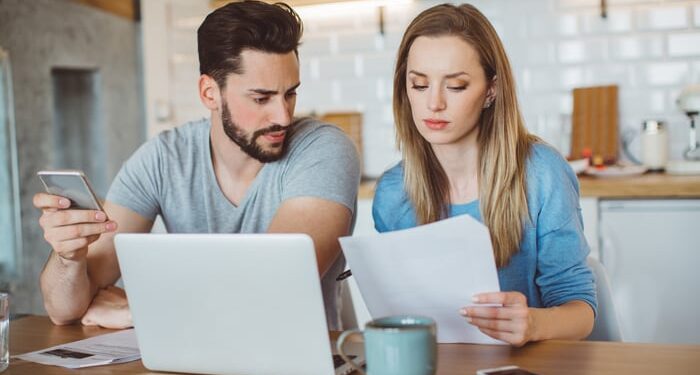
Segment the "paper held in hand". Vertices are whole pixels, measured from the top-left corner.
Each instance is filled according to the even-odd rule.
[[[29,353],[13,356],[14,359],[20,359],[47,365],[52,365],[70,368],[79,368],[136,361],[141,358],[134,329],[132,329],[106,334]]]
[[[464,215],[409,229],[379,234],[339,238],[342,248],[369,311],[373,318],[392,315],[413,314],[431,317],[437,322],[437,338],[439,343],[465,343],[504,344],[482,333],[458,313],[461,308],[472,304],[472,295],[479,293],[500,291],[498,277],[488,229],[470,216]]]

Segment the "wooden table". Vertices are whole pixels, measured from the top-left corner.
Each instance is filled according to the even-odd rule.
[[[460,344],[439,344],[438,375],[472,375],[478,369],[514,364],[539,374],[596,374],[601,375],[642,374],[700,374],[700,345],[662,345],[598,342],[550,341],[529,344],[522,348],[513,348],[506,346],[472,345]],[[32,316],[10,321],[10,352],[15,355],[110,332],[109,330],[92,327],[72,326],[55,326],[45,317]],[[91,375],[127,374],[152,374],[138,361],[124,364],[104,366],[78,370],[72,370],[51,366],[45,366],[12,359],[9,368],[3,375],[83,374]]]

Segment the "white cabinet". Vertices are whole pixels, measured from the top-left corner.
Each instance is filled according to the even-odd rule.
[[[602,200],[599,206],[600,258],[607,270],[624,340],[634,342],[700,344],[700,200]]]

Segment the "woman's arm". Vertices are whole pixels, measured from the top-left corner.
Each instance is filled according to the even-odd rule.
[[[464,308],[459,312],[466,317],[470,324],[474,325],[487,335],[515,346],[521,346],[528,342],[552,339],[567,339],[578,340],[587,337],[593,328],[594,318],[593,310],[588,303],[577,300],[567,302],[559,306],[544,308],[528,308],[526,296],[518,292],[496,292],[476,295],[473,299],[475,303],[502,304],[502,307],[479,307],[473,306]]]

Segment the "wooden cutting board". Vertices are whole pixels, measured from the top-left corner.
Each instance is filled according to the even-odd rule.
[[[610,86],[604,86],[577,88],[573,90],[574,105],[572,118],[571,159],[579,159],[583,157],[582,152],[586,147],[592,151],[592,157],[601,156],[606,164],[614,164],[618,158],[619,141],[618,122],[618,88],[615,84]]]

